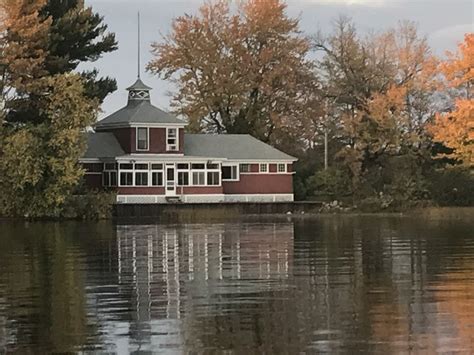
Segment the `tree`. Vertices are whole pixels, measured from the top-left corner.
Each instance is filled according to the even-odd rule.
[[[5,17],[5,43],[9,44],[3,48],[2,63],[5,69],[5,81],[3,87],[8,81],[10,92],[15,94],[8,100],[9,108],[6,120],[11,123],[23,123],[28,122],[39,123],[44,119],[40,106],[42,92],[38,92],[36,87],[37,79],[47,76],[58,74],[68,73],[76,69],[81,62],[97,60],[102,54],[117,49],[114,34],[106,34],[107,26],[102,23],[103,18],[93,13],[91,8],[84,8],[83,1],[43,0],[36,1],[14,0],[3,0],[1,4]],[[107,78],[98,78],[97,69],[81,73],[86,90],[85,94],[92,99],[98,99],[101,103],[106,95],[116,89],[115,79]]]
[[[19,128],[4,128],[1,150],[0,171],[0,210],[2,214],[17,216],[27,215],[31,217],[48,216],[57,216],[82,178],[83,171],[79,165],[79,159],[85,151],[85,142],[84,131],[86,127],[93,123],[96,118],[98,108],[96,104],[85,96],[81,78],[76,74],[64,74],[40,79],[44,94],[44,116],[48,118],[40,124],[27,124]]]
[[[400,24],[397,28],[378,34],[373,34],[361,39],[350,19],[342,17],[336,21],[334,33],[328,37],[317,36],[313,42],[314,48],[323,52],[324,56],[317,64],[322,79],[326,96],[333,105],[331,110],[339,122],[339,130],[335,135],[343,144],[343,148],[336,154],[351,171],[356,190],[360,190],[360,183],[367,179],[369,175],[373,175],[371,184],[375,191],[384,185],[380,173],[387,158],[409,154],[424,156],[427,146],[426,123],[434,113],[429,102],[435,89],[436,61],[431,54],[425,38],[419,37],[415,26],[408,22]]]
[[[114,33],[107,33],[107,26],[103,21],[103,17],[93,11],[91,7],[84,7],[84,0],[48,0],[46,4],[41,10],[41,15],[45,18],[51,17],[50,38],[48,48],[48,55],[45,62],[46,70],[52,75],[70,72],[76,69],[81,62],[93,62],[100,58],[103,54],[111,52],[117,49],[117,44]],[[98,78],[98,71],[95,69],[90,71],[82,72],[82,76],[85,80],[86,95],[91,98],[97,98],[101,103],[106,96],[116,90],[116,80],[111,78]]]
[[[440,154],[439,157],[448,157],[456,159],[463,165],[471,168],[474,164],[474,99],[473,95],[474,87],[474,33],[465,34],[464,42],[460,44],[458,53],[454,54],[448,52],[448,58],[445,62],[441,63],[440,68],[445,77],[447,86],[455,89],[455,94],[454,107],[450,112],[442,113],[438,113],[431,127],[431,131],[434,140],[443,144],[452,150],[449,154]]]
[[[305,121],[311,114],[314,105],[317,86],[312,64],[307,58],[310,42],[299,33],[298,20],[287,17],[285,13],[286,5],[280,0],[261,1],[251,0],[240,2],[236,13],[230,10],[228,1],[218,0],[201,6],[198,16],[186,15],[174,20],[172,33],[166,37],[163,43],[153,43],[152,48],[155,58],[148,65],[149,71],[176,82],[178,89],[172,103],[174,110],[189,120],[192,130],[199,131],[238,133],[249,133],[262,140],[282,146],[286,144],[296,146],[298,141],[302,141],[301,132]]]

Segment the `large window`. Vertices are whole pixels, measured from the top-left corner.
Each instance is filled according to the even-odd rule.
[[[149,132],[148,128],[144,127],[138,127],[136,132],[137,138],[137,150],[147,151],[149,148]]]
[[[115,163],[105,163],[104,165],[103,178],[103,186],[108,187],[118,186],[117,185],[117,164]]]
[[[189,172],[187,171],[178,171],[178,186],[188,186],[189,184]]]
[[[120,174],[120,185],[123,186],[133,186],[133,172],[121,171]]]
[[[208,172],[207,175],[207,185],[213,186],[220,185],[219,174],[220,176],[219,172]]]
[[[193,171],[192,175],[193,177],[193,185],[200,186],[206,185],[205,184],[205,172],[203,171]]]
[[[151,185],[154,186],[163,186],[163,164],[151,164]]]
[[[178,151],[178,129],[176,128],[167,128],[167,151]]]
[[[238,167],[237,165],[234,165],[230,166],[222,166],[222,180],[238,180],[239,176],[238,175]]]

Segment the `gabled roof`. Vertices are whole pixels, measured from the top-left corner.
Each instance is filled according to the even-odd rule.
[[[184,139],[184,151],[185,155],[198,156],[204,156],[224,158],[231,160],[246,160],[250,161],[261,160],[295,160],[297,159],[247,134],[221,134],[217,135],[203,134],[185,134]]]
[[[148,101],[136,100],[138,101],[130,101],[128,105],[96,123],[94,128],[99,129],[109,126],[121,126],[134,123],[145,124],[180,124],[185,125],[185,122],[166,112],[154,106]]]
[[[103,132],[87,132],[87,148],[86,152],[82,158],[88,159],[105,158],[112,158],[123,155],[125,154],[113,133]]]

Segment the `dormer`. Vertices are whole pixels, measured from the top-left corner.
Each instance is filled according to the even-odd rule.
[[[107,117],[96,123],[94,128],[98,132],[112,132],[116,137],[126,154],[175,154],[182,155],[184,150],[184,132],[185,122],[151,104],[150,93],[151,88],[143,83],[139,77],[136,82],[131,86],[127,88],[128,92],[128,102],[126,106]]]

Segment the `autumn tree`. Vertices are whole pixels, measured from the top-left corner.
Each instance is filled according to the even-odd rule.
[[[6,23],[5,40],[9,45],[3,50],[2,61],[5,72],[5,80],[10,83],[10,91],[14,90],[15,96],[8,100],[9,108],[6,120],[11,123],[38,122],[44,119],[39,105],[41,101],[41,94],[35,87],[38,78],[59,74],[68,73],[76,69],[81,62],[95,61],[104,53],[117,49],[114,35],[106,33],[107,26],[102,23],[103,19],[97,14],[93,13],[91,8],[85,8],[83,1],[73,0],[69,1],[53,0],[24,1],[18,0],[3,0],[2,5]],[[115,90],[116,86],[115,80],[108,78],[99,78],[96,70],[81,73],[86,90],[85,94],[92,99],[98,99],[100,103],[107,94]]]
[[[443,144],[447,147],[451,149],[451,153],[445,154],[440,154],[440,157],[449,157],[457,160],[467,167],[472,167],[474,164],[474,33],[465,34],[464,42],[459,45],[458,53],[452,53],[448,52],[448,58],[445,62],[441,63],[440,68],[446,79],[446,85],[450,88],[454,89],[454,108],[449,112],[437,114],[431,129],[434,140]]]
[[[315,101],[314,93],[317,86],[312,64],[306,57],[309,50],[309,41],[300,34],[298,20],[290,18],[285,14],[286,5],[280,0],[261,1],[253,0],[239,2],[237,9],[231,9],[228,1],[218,0],[201,6],[198,15],[185,15],[174,20],[171,34],[165,37],[163,42],[156,42],[151,46],[155,58],[149,63],[148,70],[166,79],[175,80],[178,90],[173,99],[172,106],[175,111],[188,119],[194,131],[238,133],[249,133],[262,140],[281,146],[285,144],[295,146],[302,140],[301,134],[305,121],[311,113],[311,108]]]
[[[359,35],[350,19],[342,17],[336,21],[334,31],[330,36],[316,36],[312,44],[317,51],[322,51],[323,55],[317,66],[323,81],[325,96],[333,102],[332,113],[340,123],[339,130],[334,136],[343,143],[343,147],[334,158],[339,157],[350,171],[355,185],[360,189],[360,183],[373,172],[377,174],[371,183],[375,190],[382,188],[384,184],[380,175],[384,163],[388,157],[402,156],[408,154],[426,156],[425,150],[428,145],[426,137],[426,121],[434,114],[429,101],[435,89],[436,63],[424,38],[419,36],[415,26],[410,23],[401,23],[397,28],[380,33],[371,34],[364,38]]]
[[[2,117],[7,117],[10,112],[19,108],[15,104],[21,100],[30,111],[15,111],[27,115],[29,119],[20,119],[15,122],[2,121],[0,146],[0,214],[15,216],[58,216],[78,184],[83,174],[78,162],[85,150],[84,131],[96,118],[98,108],[97,101],[89,99],[85,93],[83,79],[77,74],[68,73],[49,75],[45,65],[48,55],[48,42],[51,20],[40,14],[46,1],[2,0],[1,4],[4,17],[2,21],[3,30],[0,34],[1,62],[6,69],[2,78],[5,105],[0,108]]]

